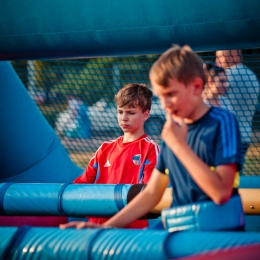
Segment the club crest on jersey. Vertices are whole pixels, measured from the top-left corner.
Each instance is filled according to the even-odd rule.
[[[141,161],[141,155],[139,154],[135,155],[132,157],[133,164],[134,163],[136,165],[140,165]]]

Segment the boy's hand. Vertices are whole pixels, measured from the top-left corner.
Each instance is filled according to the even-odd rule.
[[[182,145],[187,142],[186,141],[187,136],[188,128],[185,122],[184,122],[182,118],[176,116],[172,116],[170,113],[167,113],[166,118],[166,122],[164,125],[161,136],[164,141],[169,148],[174,151],[174,150],[178,148],[178,146]]]
[[[61,224],[58,226],[62,229],[73,228],[79,229],[86,228],[108,228],[103,225],[102,225],[88,222],[72,221],[74,222],[70,222],[65,224]]]

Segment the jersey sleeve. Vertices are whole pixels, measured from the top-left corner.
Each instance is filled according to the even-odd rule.
[[[162,140],[161,145],[160,152],[158,157],[156,167],[155,167],[159,172],[163,174],[167,174],[166,169],[165,162],[164,158],[163,153],[164,150],[166,145],[165,144]]]
[[[99,171],[99,160],[98,158],[100,157],[102,145],[101,146],[98,150],[97,150],[95,154],[91,159],[83,175],[82,175],[75,179],[73,183],[82,183],[91,184],[95,183],[96,178],[97,179]]]
[[[156,165],[158,156],[160,151],[160,147],[159,146],[156,142],[152,142],[151,144],[151,148],[150,148],[148,153],[146,159],[144,167],[143,176],[143,180],[141,180],[141,182],[146,184],[149,180],[154,169]]]
[[[237,170],[239,171],[242,166],[242,160],[243,162],[241,151],[241,138],[238,123],[236,118],[234,114],[225,110],[217,115],[220,120],[219,128],[218,133],[216,136],[215,147],[215,156],[214,158],[215,162],[215,166],[234,163],[237,164]]]

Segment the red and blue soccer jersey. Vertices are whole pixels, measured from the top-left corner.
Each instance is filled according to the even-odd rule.
[[[115,140],[111,140],[103,143],[96,152],[94,156],[90,161],[84,174],[76,179],[73,183],[80,183],[113,184],[146,184],[150,178],[157,161],[157,157],[159,153],[159,145],[147,135],[144,135],[132,142],[123,143],[123,135]],[[143,228],[148,226],[148,220],[137,220],[126,227],[137,228]],[[88,222],[92,222],[102,224],[109,218],[90,218]]]

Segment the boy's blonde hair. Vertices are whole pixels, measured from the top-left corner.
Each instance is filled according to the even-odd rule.
[[[149,77],[153,80],[158,84],[162,86],[167,87],[169,78],[178,80],[180,82],[186,85],[191,82],[194,78],[198,77],[202,79],[205,86],[206,79],[205,74],[203,67],[203,62],[201,58],[196,54],[192,50],[189,46],[185,45],[183,48],[178,45],[174,45],[174,46],[162,54],[159,58],[153,65],[150,70]]]
[[[132,83],[127,85],[121,89],[119,91],[115,97],[115,100],[118,107],[133,107],[139,106],[142,110],[142,112],[144,112],[151,109],[152,95],[153,95],[152,91],[144,84]]]

